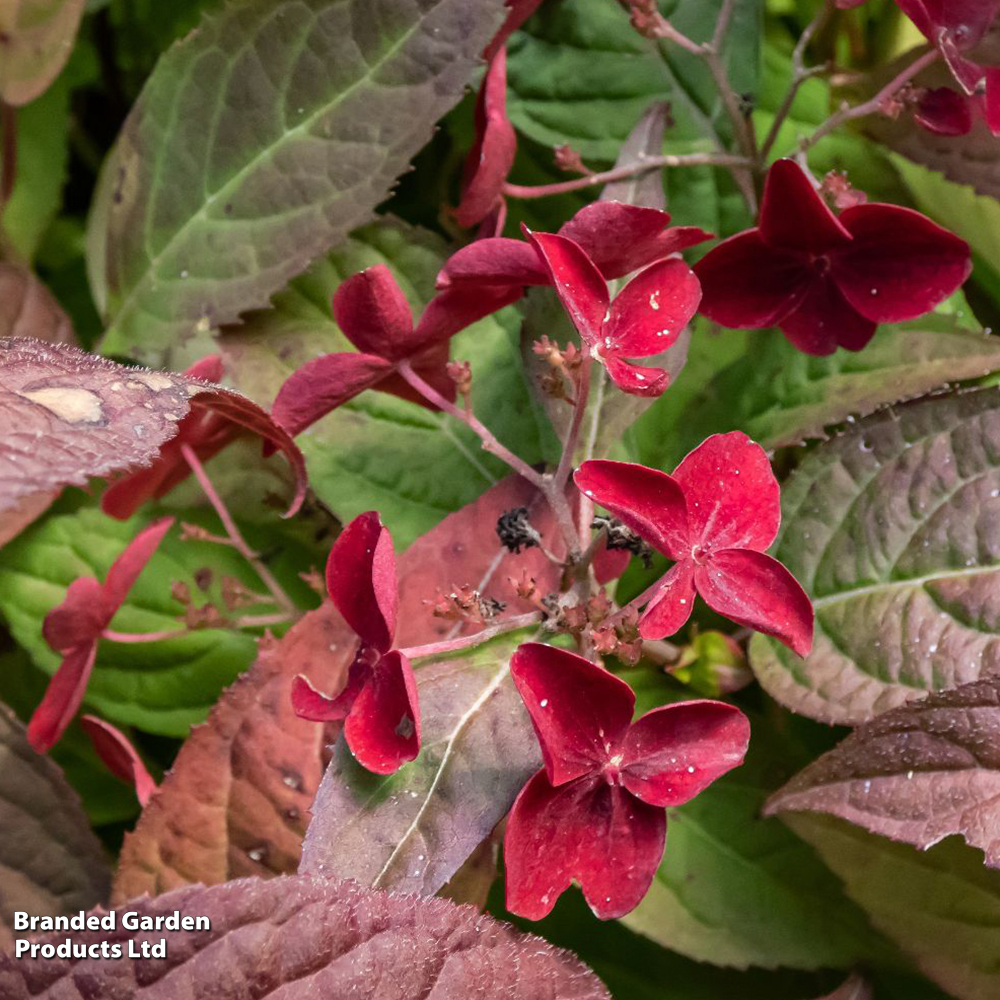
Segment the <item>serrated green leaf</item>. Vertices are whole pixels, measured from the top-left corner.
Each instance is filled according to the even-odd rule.
[[[139,645],[101,642],[85,703],[110,721],[165,735],[186,736],[190,725],[202,721],[224,687],[255,658],[255,641],[249,634],[211,628],[166,641]],[[43,640],[41,630],[45,615],[64,599],[67,586],[78,576],[95,575],[100,579],[147,518],[118,522],[89,507],[75,513],[50,517],[37,524],[0,550],[0,609],[13,635],[43,671],[53,674],[61,660]],[[185,610],[169,593],[174,580],[185,582],[198,603],[212,598],[221,607],[218,588],[223,574],[235,576],[250,588],[262,589],[248,565],[229,548],[204,542],[180,541],[176,530],[159,546],[111,625],[114,630],[126,632],[174,631],[182,627],[178,619]],[[213,568],[214,584],[202,598],[193,574],[202,567]],[[295,561],[286,544],[276,558],[276,571],[282,560]],[[255,613],[276,610],[265,603]],[[184,519],[197,522],[201,518],[193,513]]]
[[[981,854],[952,837],[925,852],[872,835],[839,819],[811,814],[788,814],[785,822],[813,845],[844,883],[847,893],[868,912],[874,924],[911,956],[918,968],[959,1000],[994,1000],[1000,993],[1000,951],[995,930],[1000,920],[1000,872],[984,867]]]
[[[957,315],[931,315],[904,325],[881,327],[865,350],[855,353],[842,350],[828,357],[810,357],[792,347],[778,331],[711,331],[700,324],[693,335],[687,365],[672,388],[636,423],[626,439],[626,452],[644,464],[669,470],[706,436],[739,428],[768,449],[826,435],[824,429],[853,416],[864,416],[882,406],[925,394],[948,384],[977,379],[1000,369],[1000,338],[987,336],[976,327],[966,307]]]
[[[1000,652],[1000,623],[993,595],[1000,573],[1000,389],[988,388],[924,400],[864,420],[811,452],[783,488],[783,526],[773,553],[794,573],[814,602],[817,632],[812,653],[804,660],[758,634],[750,644],[752,666],[765,689],[791,709],[824,721],[855,725],[929,691],[953,688],[995,672]]]
[[[705,63],[670,43],[646,40],[630,26],[628,14],[620,5],[589,0],[567,0],[546,6],[511,40],[508,64],[508,111],[518,131],[547,147],[568,144],[580,151],[585,161],[610,164],[644,112],[655,102],[669,101],[674,125],[667,130],[666,141],[671,153],[715,151],[729,133],[729,123]],[[728,173],[700,166],[666,172],[668,206],[676,222],[730,233],[750,221]],[[737,3],[723,52],[736,93],[754,95],[757,91],[762,3],[756,0]],[[660,5],[674,25],[696,41],[706,41],[712,36],[721,0],[679,0]]]
[[[482,450],[478,437],[457,420],[378,392],[367,392],[322,420],[296,439],[306,457],[312,489],[345,521],[367,510],[378,509],[400,548],[428,531],[446,515],[465,506],[506,475],[507,466]],[[353,349],[337,328],[330,309],[331,297],[342,279],[375,263],[388,263],[417,314],[433,293],[433,280],[446,254],[443,242],[433,234],[390,218],[360,230],[275,298],[275,309],[249,316],[245,325],[227,331],[221,342],[238,388],[267,405],[287,377],[305,362],[323,353]],[[551,428],[530,397],[521,366],[515,309],[509,308],[470,327],[452,340],[452,356],[472,363],[474,407],[479,418],[530,464],[557,453]]]
[[[811,969],[849,966],[863,958],[884,957],[888,949],[872,932],[863,913],[843,895],[835,879],[810,848],[778,821],[760,818],[760,810],[768,795],[809,756],[807,750],[793,735],[788,718],[751,714],[752,736],[746,763],[712,785],[689,804],[668,812],[667,848],[652,887],[638,908],[621,920],[627,927],[693,959],[724,966]],[[638,712],[687,696],[647,669],[622,674],[637,690]]]
[[[434,124],[459,98],[483,48],[502,15],[502,0],[233,0],[169,50],[160,61],[133,110],[103,171],[92,217],[89,261],[95,298],[112,321],[103,349],[181,368],[183,358],[201,352],[209,330],[267,304],[271,295],[368,217],[430,134]]]

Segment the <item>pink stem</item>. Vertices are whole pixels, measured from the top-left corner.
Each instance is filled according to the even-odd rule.
[[[274,598],[276,603],[290,612],[295,612],[295,606],[276,579],[260,559],[257,553],[252,550],[239,531],[224,502],[215,489],[202,464],[188,444],[181,444],[180,448],[181,452],[206,496],[219,517],[232,545],[251,565]]]
[[[544,477],[502,444],[490,430],[473,414],[454,405],[423,379],[414,371],[409,361],[401,361],[396,370],[417,392],[440,409],[466,424],[474,431],[481,440],[483,448],[502,460],[520,475],[541,490],[545,489]]]
[[[513,617],[489,626],[472,635],[462,636],[430,644],[400,649],[400,653],[410,659],[438,655],[477,646],[501,634],[540,623],[544,616],[542,612],[532,612]]]
[[[165,641],[184,637],[192,633],[188,630],[174,630],[139,634],[118,632],[106,628],[101,634],[102,638],[118,643],[131,644],[145,643]]]
[[[626,178],[655,169],[705,165],[728,167],[749,166],[750,161],[743,157],[722,153],[696,153],[692,154],[649,156],[641,159],[636,162],[571,180],[544,185],[525,186],[506,183],[503,188],[503,195],[520,200],[540,198],[572,192]]]

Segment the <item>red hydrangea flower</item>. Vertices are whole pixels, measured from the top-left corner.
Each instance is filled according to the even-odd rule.
[[[529,234],[529,238],[589,353],[604,365],[613,381],[626,393],[643,396],[658,396],[666,389],[670,376],[662,369],[637,366],[625,359],[659,355],[670,347],[696,312],[701,295],[699,284],[693,272],[682,260],[676,258],[660,260],[641,271],[627,283],[612,302],[607,284],[598,268],[574,240],[555,234]]]
[[[50,647],[63,656],[62,664],[51,680],[42,701],[31,717],[27,730],[28,741],[38,752],[45,752],[57,743],[81,704],[96,657],[98,642],[124,601],[132,586],[173,523],[173,518],[164,518],[143,529],[112,564],[103,583],[92,577],[82,577],[72,582],[63,602],[45,617],[42,634]]]
[[[511,674],[530,715],[542,752],[544,767],[521,790],[508,820],[504,848],[507,908],[512,912],[533,921],[546,916],[573,879],[579,883],[592,910],[601,919],[618,918],[633,909],[647,892],[663,855],[666,831],[665,807],[681,806],[744,760],[750,733],[748,720],[737,708],[721,702],[704,700],[673,704],[651,710],[633,722],[635,695],[625,682],[580,656],[551,646],[531,643],[521,646],[511,660]]]
[[[970,132],[976,119],[981,119],[995,136],[1000,136],[1000,69],[990,68],[985,70],[984,93],[969,97],[949,87],[932,88],[923,93],[914,110],[914,117],[917,123],[935,134],[951,136],[965,135]]]
[[[148,771],[144,762],[126,736],[113,725],[92,715],[83,715],[80,720],[82,726],[89,737],[96,752],[109,771],[120,780],[134,788],[136,795],[141,806],[145,807],[157,789],[156,783]]]
[[[318,691],[300,674],[295,680],[292,693],[293,706],[298,716],[314,721],[334,721],[345,719],[344,736],[353,754],[366,769],[379,774],[390,774],[418,755],[420,746],[420,718],[415,678],[409,660],[393,647],[398,601],[397,577],[391,536],[375,512],[360,515],[346,527],[331,549],[326,570],[327,589],[332,601],[362,642],[350,668],[345,687],[334,699]]]
[[[711,234],[695,227],[669,227],[670,214],[653,209],[611,201],[598,201],[587,205],[558,230],[557,235],[573,241],[579,246],[605,279],[612,280],[711,238]],[[476,288],[480,290],[507,291],[518,296],[525,285],[551,285],[551,272],[529,242],[502,237],[478,240],[459,250],[447,260],[437,279],[438,289]]]
[[[703,289],[702,313],[730,328],[763,328],[778,325],[791,343],[807,354],[822,355],[833,353],[838,345],[856,351],[867,345],[879,323],[909,320],[925,314],[960,287],[972,270],[968,244],[911,209],[885,204],[861,204],[836,216],[826,205],[802,169],[790,159],[774,163],[767,178],[758,227],[733,236],[715,247],[694,267]]]
[[[333,297],[333,311],[340,329],[359,352],[332,353],[313,360],[295,372],[282,386],[272,408],[273,418],[293,436],[367,389],[377,389],[426,406],[431,405],[396,372],[399,362],[409,361],[416,373],[452,402],[456,397],[456,386],[445,370],[449,357],[449,339],[461,330],[515,300],[519,296],[503,291],[486,292],[464,289],[438,294],[429,304],[415,327],[408,302],[388,268],[380,263],[343,281]]]
[[[191,410],[178,425],[176,436],[161,446],[159,456],[149,467],[136,470],[113,483],[102,496],[102,510],[110,516],[126,521],[148,501],[163,497],[192,473],[181,451],[182,445],[187,445],[201,462],[206,462],[240,437],[255,434],[263,438],[269,450],[279,449],[286,455],[296,477],[296,493],[286,517],[297,512],[305,496],[306,474],[303,456],[289,435],[261,407],[235,392],[220,389],[208,384],[220,382],[223,372],[221,357],[215,355],[199,360],[184,373],[206,383],[204,392],[196,392],[191,398]]]
[[[765,552],[776,536],[780,521],[780,490],[764,450],[741,432],[713,435],[686,456],[671,475],[635,464],[599,460],[585,462],[575,473],[576,486],[676,563],[658,584],[637,624],[642,638],[659,639],[676,633],[690,617],[696,590],[713,610],[735,622],[775,637],[803,657],[812,649],[813,611],[809,598],[788,570]]]
[[[516,154],[516,134],[506,112],[506,49],[500,48],[490,62],[478,95],[475,114],[476,140],[466,160],[462,189],[462,197],[454,215],[460,226],[467,228],[475,226],[492,215],[492,220],[484,227],[494,234],[502,231],[506,214],[506,208],[502,192]]]

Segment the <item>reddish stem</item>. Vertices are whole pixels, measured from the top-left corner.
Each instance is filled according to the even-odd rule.
[[[186,629],[137,634],[117,632],[106,628],[101,634],[102,638],[118,643],[127,644],[133,644],[157,642],[181,638],[192,633]]]
[[[513,617],[489,626],[474,634],[440,641],[435,643],[401,649],[399,652],[410,659],[444,654],[477,646],[499,635],[522,628],[541,623],[544,618],[543,612],[532,612]]]

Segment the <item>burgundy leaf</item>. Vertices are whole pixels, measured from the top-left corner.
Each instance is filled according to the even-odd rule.
[[[189,412],[210,412],[238,427],[275,443],[288,457],[298,480],[294,510],[305,491],[304,461],[293,441],[271,421],[267,413],[238,393],[177,374],[124,367],[69,346],[4,337],[0,341],[0,491],[0,512],[12,507],[22,499],[66,484],[85,486],[90,478],[152,463],[159,458],[161,446],[170,441]]]
[[[111,875],[102,849],[92,832],[77,797],[58,768],[48,757],[37,754],[28,743],[24,727],[5,706],[0,705],[0,900],[0,952],[12,946],[13,911],[21,910],[37,916],[75,913],[105,901]]]
[[[767,814],[804,811],[831,813],[878,834],[925,849],[956,833],[985,852],[987,864],[1000,868],[1000,680],[992,677],[937,694],[890,711],[862,725],[835,747],[801,772],[768,801]]]
[[[609,995],[594,975],[574,957],[492,919],[443,900],[419,900],[323,878],[299,876],[269,880],[243,879],[212,887],[192,886],[152,899],[134,900],[126,909],[141,916],[205,916],[211,929],[138,931],[117,930],[75,933],[75,944],[118,943],[127,954],[128,942],[166,942],[166,958],[33,959],[29,961],[0,955],[0,988],[6,1000],[27,1000],[38,997],[84,1000],[100,996],[124,1000],[187,1000],[192,997],[246,997],[280,993],[284,1000],[313,1000],[320,997],[359,1000],[414,1000],[418,997],[471,1000],[609,1000]],[[66,936],[38,937],[39,941],[61,942]]]

